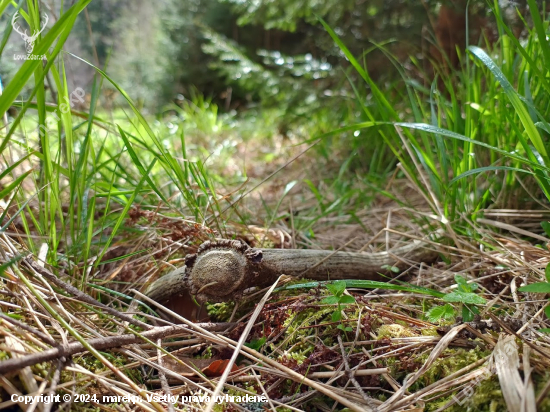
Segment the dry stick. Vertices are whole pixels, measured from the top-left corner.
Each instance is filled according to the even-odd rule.
[[[157,362],[160,367],[162,367],[158,369],[159,379],[163,390],[167,396],[172,397],[172,393],[165,374],[163,370],[161,369],[163,366],[163,358],[161,350],[157,348]],[[168,412],[175,412],[174,406],[171,402],[167,402],[167,406]],[[160,347],[162,346],[162,341],[159,337],[157,340],[157,346]]]
[[[166,368],[152,362],[148,359],[144,358],[137,354],[125,349],[123,353],[134,358],[142,363],[160,371],[162,370],[166,375],[180,382],[184,382],[188,385],[193,386],[211,395],[212,391],[185,377]],[[243,391],[245,393],[251,395],[256,395],[255,393],[235,387],[228,385],[230,388]],[[229,402],[230,405],[240,410],[247,411],[241,407],[237,404]],[[211,383],[210,381],[207,382]]]
[[[526,340],[516,332],[511,329],[503,322],[497,317],[491,313],[487,313],[495,323],[496,323],[507,333],[514,336],[524,342],[528,345],[530,346],[530,348],[537,352],[541,355],[546,358],[550,358],[550,354],[549,353],[544,351],[535,345],[530,342]]]
[[[531,350],[529,346],[523,343],[523,351],[522,355],[523,367],[524,378],[523,387],[521,390],[524,394],[522,397],[522,410],[537,410],[534,387],[533,383],[532,374],[533,370],[531,365],[530,358]]]
[[[265,388],[260,379],[253,369],[250,370],[250,371],[255,379],[257,385],[258,385],[265,396],[269,404],[272,411],[275,412],[276,412],[275,406],[273,404],[268,394],[265,389]]]
[[[364,401],[360,395],[348,391],[344,388],[334,387],[330,387],[330,383],[346,374],[342,371],[338,370],[333,376],[324,375],[326,372],[315,372],[308,375],[307,380],[311,377],[324,378],[331,378],[327,383],[318,383],[328,390],[331,395],[327,395],[337,402],[341,402],[333,397],[340,396],[338,392],[342,394],[347,400],[356,399],[359,401]],[[265,372],[265,373],[277,376],[281,376],[281,379],[271,386],[268,390],[275,388],[282,381],[290,379],[294,380],[294,378],[289,377],[286,370],[279,370],[269,369],[264,367],[254,366],[254,369]],[[300,404],[308,399],[306,398],[316,394],[317,390],[312,390],[307,392],[307,396],[299,395],[292,396],[289,398],[300,401]],[[365,412],[363,405],[354,404],[356,408],[360,408],[360,411]],[[298,383],[307,385],[304,379]],[[278,401],[272,400],[275,402],[283,402],[279,399]]]
[[[166,367],[156,364],[150,360],[155,358],[146,358],[139,355],[127,349],[124,349],[120,351],[129,357],[135,358],[137,362],[140,366],[144,364],[154,369],[164,372],[166,376],[175,379],[179,382],[183,382],[188,387],[193,387],[206,393],[211,393],[211,390],[194,381],[189,378],[174,372]],[[196,374],[200,377],[204,376],[198,373]]]
[[[549,392],[550,394],[550,378],[546,383],[544,387],[541,391],[537,397],[536,402],[537,407],[540,407],[542,403],[546,398],[548,394]]]
[[[548,305],[550,305],[550,301],[547,301],[545,305],[543,305],[541,309],[536,312],[517,332],[518,335],[522,334],[534,321],[536,319],[543,313]]]
[[[5,315],[4,313],[0,312],[0,318],[14,325],[35,335],[40,338],[47,343],[53,346],[57,345],[57,342],[49,335],[45,334],[30,326],[24,323]]]
[[[43,391],[44,387],[41,385],[39,390],[38,384],[34,375],[30,367],[26,366],[28,367],[21,368],[18,372],[19,377],[24,388],[28,392]],[[19,339],[14,336],[9,335],[5,337],[5,343],[9,352],[11,352],[12,359],[16,361],[25,356],[21,354],[25,352],[25,348]],[[43,406],[41,403],[40,407],[40,411],[43,411]],[[30,408],[33,408],[32,403]],[[35,401],[33,404],[37,403]]]
[[[200,335],[209,337],[216,343],[217,343],[222,345],[226,343],[221,339],[221,336],[216,335],[210,332],[210,331],[203,327],[204,324],[192,322],[171,310],[162,305],[140,292],[134,289],[130,289],[129,293],[130,292],[135,294],[146,302],[156,306],[162,311],[172,316],[176,319],[180,321],[190,329],[194,330],[196,335]]]
[[[72,366],[66,366],[66,371],[74,373],[84,376],[76,379],[76,377],[72,380],[58,385],[58,389],[63,389],[69,391],[69,387],[73,387],[73,390],[76,390],[78,384],[83,384],[78,387],[83,387],[87,381],[93,380],[104,385],[107,389],[111,389],[111,386],[115,386],[127,391],[131,391],[132,389],[130,385],[112,378],[107,378],[107,375],[112,374],[112,371],[108,370],[104,370],[101,372],[95,373],[81,366],[76,363],[72,363]],[[126,366],[122,370],[128,371],[136,367],[141,366],[141,363],[136,361],[132,363],[130,367]]]
[[[427,243],[421,240],[415,240],[401,247],[395,248],[387,252],[369,253],[355,253],[338,251],[316,250],[268,249],[251,248],[243,242],[234,240],[222,240],[215,242],[204,242],[195,254],[187,256],[186,265],[155,281],[148,289],[147,295],[159,303],[179,294],[190,293],[200,302],[217,302],[237,299],[244,290],[253,286],[262,287],[270,286],[281,273],[298,278],[307,270],[307,277],[314,280],[326,281],[328,272],[332,280],[344,279],[377,280],[385,280],[380,273],[389,270],[381,268],[385,265],[396,266],[402,270],[411,266],[402,259],[396,258],[406,256],[412,260],[433,261],[439,256],[434,250],[427,248]],[[441,231],[437,231],[429,237],[437,237]]]
[[[38,318],[38,314],[44,315],[44,318],[48,320],[53,328],[57,323],[57,321],[47,317],[47,312],[43,314],[39,311],[34,310],[33,307],[29,301],[30,298],[34,304],[39,308],[41,306],[36,297],[32,295],[26,286],[19,285],[22,292],[20,299],[25,304],[26,308],[25,310],[31,315],[34,320],[39,326],[42,331],[46,334],[50,334],[42,322]]]
[[[59,381],[61,377],[61,373],[65,366],[65,361],[64,363],[62,359],[59,359],[57,365],[56,369],[53,375],[48,393],[48,396],[53,396],[56,389]],[[51,402],[44,405],[44,412],[50,412],[51,408],[54,404]]]
[[[130,390],[135,390],[134,388],[119,381],[112,382],[112,379],[109,385],[108,380],[101,378],[96,380],[102,385],[109,391],[119,396],[125,397],[127,399],[132,396],[133,396]],[[139,410],[143,410],[147,412],[160,412],[160,411],[164,412],[161,405],[158,409],[154,407],[159,404],[152,401],[151,404],[145,400],[145,396],[143,396],[142,399],[138,399],[134,398],[135,405],[140,408]],[[82,366],[76,365],[79,367],[74,369],[79,373],[89,373],[89,371]],[[70,389],[66,389],[67,392],[70,392],[74,395],[77,391],[77,387],[73,386],[72,390]],[[65,405],[69,403],[72,404],[73,400],[69,400],[71,401],[65,403]],[[130,410],[128,407],[126,410]]]
[[[297,412],[303,412],[299,409],[295,408],[285,404],[284,400],[278,400],[268,399],[268,402],[276,403],[278,407],[279,406],[288,408]],[[245,376],[243,380],[243,377],[230,377],[231,382],[246,382],[250,380],[254,380],[255,376]],[[253,396],[257,396],[257,394],[243,389],[226,383],[226,385],[229,389],[233,389]],[[182,381],[182,377],[172,372],[173,375],[171,380],[169,380],[169,383],[174,384],[178,384]],[[158,384],[161,383],[157,380],[150,380],[146,383],[153,384]],[[309,395],[310,394],[316,391],[310,391]],[[205,391],[211,394],[211,391]]]
[[[155,301],[138,291],[134,289],[130,289],[130,291],[146,302],[156,307],[160,310],[172,316],[176,319],[180,321],[189,328],[193,330],[195,335],[203,337],[206,341],[206,337],[210,338],[211,341],[224,346],[228,346],[221,336],[212,333],[204,328],[199,324],[192,322],[169,309]],[[211,381],[204,378],[207,382],[213,386]],[[172,374],[168,373],[166,374],[169,376]],[[201,377],[204,375],[198,375]],[[184,377],[180,377],[181,380]]]
[[[63,289],[81,301],[101,308],[106,312],[110,314],[126,321],[135,326],[141,327],[145,329],[151,329],[152,326],[140,321],[99,302],[95,299],[79,290],[75,287],[65,282],[61,281],[58,277],[29,258],[24,259],[24,261],[28,266],[39,274],[45,277],[57,286]]]
[[[521,340],[526,344],[532,349],[537,352],[541,355],[547,358],[550,356],[546,353],[530,342],[524,339],[517,333],[512,330],[503,322],[498,318],[491,313],[488,313],[492,320],[498,324],[501,328],[511,335],[513,335],[517,338]],[[537,407],[540,407],[541,403],[543,402],[550,391],[550,379],[541,391],[537,397],[536,402]]]
[[[437,395],[435,391],[426,395],[424,402],[430,402],[436,399],[448,396],[454,392],[458,392],[448,402],[433,412],[443,412],[452,406],[458,403],[463,402],[473,394],[471,392],[473,383],[475,385],[479,380],[483,380],[488,369],[478,369],[463,376],[437,390]],[[462,396],[462,400],[458,398]]]
[[[384,229],[381,229],[376,235],[369,239],[370,240],[357,251],[358,253],[363,252],[367,249],[367,247],[371,245],[383,232],[384,234]]]
[[[66,369],[69,372],[74,372],[79,373],[83,375],[83,377],[75,378],[70,381],[64,382],[58,385],[58,389],[64,389],[72,386],[76,387],[77,384],[84,383],[89,380],[93,379],[95,381],[103,380],[107,382],[131,389],[129,386],[124,383],[105,377],[113,372],[109,370],[104,370],[100,372],[96,373],[91,372],[86,369],[78,369],[81,368],[78,364],[74,364],[76,367],[67,366]],[[121,370],[126,371],[143,365],[138,361],[128,363],[120,368]]]
[[[13,383],[4,376],[0,374],[0,387],[6,392],[10,395],[16,395],[21,396],[22,394],[14,385]],[[8,406],[11,406],[15,404],[19,405],[21,410],[24,411],[29,406],[23,401],[12,401],[10,396],[10,400],[5,401],[0,404],[0,408],[3,409]]]
[[[38,408],[40,412],[44,412],[45,404],[41,403],[38,400],[41,398],[35,398],[26,410],[26,412],[34,412],[34,410]],[[43,395],[45,388],[46,390],[47,381],[48,380],[44,380],[38,389],[38,397],[44,396]]]
[[[280,279],[280,276],[277,280],[267,292],[258,304],[248,322],[246,327],[239,340],[231,358],[225,367],[225,369],[211,397],[206,409],[206,412],[211,412],[217,397],[221,391],[242,348],[256,320],[268,299],[277,285]]]
[[[258,396],[258,394],[242,388],[243,387],[239,387],[226,383],[227,388],[236,391],[253,396]],[[278,407],[279,406],[285,408],[289,408],[288,406],[283,403],[279,402],[275,400],[271,400],[271,402],[276,403]],[[240,408],[243,412],[247,412],[247,409],[246,409],[241,406],[236,404],[230,403],[232,406],[236,406]],[[297,409],[289,407],[291,408],[289,409],[295,410]],[[298,410],[296,411],[298,412],[302,412],[304,411]]]
[[[5,326],[5,330],[2,332],[8,336],[12,336],[8,331],[8,329],[13,331],[13,336],[18,335],[24,339],[25,341],[29,341],[33,343],[43,350],[48,349],[48,345],[47,345],[42,341],[37,338],[33,335],[20,330],[15,326],[10,323],[0,320],[0,326]],[[31,347],[30,352],[35,352],[37,348]],[[23,351],[22,354],[27,354],[27,352]],[[26,347],[28,348],[31,346],[29,345]],[[55,342],[54,345],[58,345]]]
[[[486,315],[501,298],[503,296],[509,291],[510,285],[506,285],[499,294],[492,299],[492,300],[488,302],[483,310],[480,315],[482,319],[484,319]],[[479,281],[479,278],[477,278],[476,281]]]
[[[350,369],[349,363],[347,358],[347,354],[344,348],[342,340],[339,334],[337,338],[340,348],[345,368],[345,373],[349,379],[356,388],[363,398],[368,406],[372,411],[377,411],[377,405],[375,405],[372,399],[366,394],[364,392],[360,385],[357,381],[353,373]]]
[[[324,379],[329,378],[338,379],[344,376],[346,372],[340,371],[327,371],[325,372],[312,372],[307,374],[307,378],[318,379]],[[381,375],[389,372],[387,368],[373,368],[369,369],[356,370],[354,373],[355,376],[366,376]],[[279,373],[284,377],[284,373],[261,367],[262,366],[254,366],[253,369],[262,372],[275,374]],[[252,379],[251,375],[245,375],[240,378],[245,381]],[[351,373],[354,371],[350,369]]]
[[[291,395],[284,396],[278,399],[279,402],[286,404],[288,408],[294,408],[291,410],[297,410],[301,412],[304,410],[300,410],[292,407],[293,406],[287,405],[291,402],[293,404],[300,404],[308,400],[308,399],[316,394],[316,390],[311,390],[302,393],[298,393]]]
[[[482,218],[478,218],[476,223],[480,223],[506,230],[526,236],[548,243],[550,242],[548,238],[526,230],[521,229],[515,226],[501,222],[496,221]]]
[[[68,357],[78,353],[86,351],[85,347],[79,342],[74,342],[67,345],[63,345],[37,353],[32,354],[21,358],[13,358],[0,362],[0,375],[20,369],[24,367],[34,365],[38,363],[50,361],[62,357]],[[189,333],[189,327],[178,325],[172,326],[153,328],[138,335],[129,334],[90,339],[87,343],[95,349],[100,350],[141,342],[143,337],[149,339],[153,339],[170,337],[176,334],[184,332]]]

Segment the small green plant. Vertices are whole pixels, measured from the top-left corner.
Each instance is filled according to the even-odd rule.
[[[267,339],[265,336],[264,337],[260,337],[262,338],[252,340],[250,343],[245,343],[244,345],[254,350],[259,351],[261,350],[262,346],[266,343]]]
[[[399,273],[400,271],[401,270],[397,267],[388,265],[382,265],[381,267],[382,269],[390,271],[394,273]]]
[[[352,304],[356,302],[354,296],[344,295],[346,287],[346,281],[337,281],[333,283],[326,284],[327,289],[329,290],[332,295],[325,298],[320,303],[327,304],[337,304],[337,309],[333,312],[332,317],[332,322],[338,322],[342,320],[342,314],[343,306],[348,304]],[[341,323],[336,327],[339,329],[346,332],[351,332],[353,328],[349,327],[345,327],[343,323]]]
[[[434,323],[438,323],[440,320],[449,321],[456,317],[456,312],[453,306],[448,303],[442,306],[435,306],[431,308],[427,313],[426,311],[426,317],[430,322]]]
[[[462,308],[462,317],[464,322],[473,321],[474,315],[479,314],[479,311],[475,305],[485,304],[487,300],[473,292],[480,286],[476,283],[468,283],[464,277],[459,275],[455,275],[455,281],[457,284],[457,289],[451,292],[446,294],[442,297],[443,301],[448,302],[446,305],[434,307],[427,312],[426,317],[432,322],[436,322],[442,319],[448,320],[453,318],[457,313],[449,303],[459,303]]]
[[[550,293],[550,264],[548,264],[545,269],[546,282],[539,282],[524,286],[520,287],[518,290],[521,292],[544,293]],[[550,318],[550,306],[545,307],[545,313],[548,318]],[[550,328],[544,328],[538,331],[545,333],[550,333]]]

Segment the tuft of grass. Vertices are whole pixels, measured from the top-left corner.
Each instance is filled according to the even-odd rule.
[[[219,200],[211,177],[201,159],[191,159],[187,156],[185,130],[170,135],[165,129],[149,123],[141,114],[132,100],[104,70],[94,67],[99,75],[91,90],[70,89],[65,71],[65,60],[78,57],[60,52],[77,16],[90,1],[81,0],[63,13],[48,33],[37,40],[33,53],[47,55],[47,65],[38,60],[26,60],[0,96],[0,114],[12,106],[19,107],[18,116],[8,125],[6,135],[0,144],[0,154],[7,163],[0,176],[7,184],[3,185],[0,195],[9,201],[2,217],[2,232],[16,219],[27,238],[27,247],[36,256],[44,243],[47,252],[43,257],[46,263],[56,267],[68,265],[68,271],[83,287],[102,262],[103,257],[126,228],[125,222],[131,209],[141,204],[149,208],[168,207],[173,215],[190,215],[199,223],[215,212],[219,213]],[[110,83],[125,99],[131,110],[113,124],[106,120],[106,114],[96,108],[100,100],[104,80]],[[208,102],[197,96],[193,117],[206,134],[220,126],[215,109],[207,110]],[[28,11],[19,11],[32,29],[40,23],[38,5],[30,2]],[[78,112],[72,103],[83,100],[84,94],[89,96],[90,107],[87,113]],[[20,92],[32,83],[32,92],[22,101],[16,100]],[[45,83],[46,76],[51,79],[53,89],[48,90]],[[1,11],[7,14],[16,12],[8,6]],[[191,112],[189,105],[184,110]]]
[[[488,208],[501,207],[514,208],[532,200],[525,188],[525,182],[535,181],[542,198],[550,201],[549,160],[547,150],[547,136],[550,130],[547,120],[550,114],[547,59],[550,55],[550,45],[545,35],[546,15],[538,9],[535,1],[530,1],[532,27],[527,27],[527,37],[518,39],[505,24],[497,7],[494,12],[500,35],[494,43],[486,41],[484,48],[470,45],[459,67],[446,74],[449,68],[436,65],[436,77],[427,88],[417,81],[414,73],[401,64],[381,45],[377,45],[402,78],[403,82],[381,86],[370,77],[366,63],[352,55],[333,30],[322,20],[324,26],[365,85],[353,84],[356,107],[361,110],[360,119],[320,137],[320,145],[327,148],[334,144],[333,137],[343,140],[341,144],[352,148],[345,164],[353,164],[355,169],[333,179],[333,185],[343,187],[350,177],[356,181],[345,190],[351,199],[353,190],[359,187],[384,193],[382,179],[386,179],[398,163],[397,176],[407,176],[423,195],[436,220],[445,223],[452,221],[457,230],[464,230]],[[362,164],[352,163],[358,154],[356,148],[362,148]]]

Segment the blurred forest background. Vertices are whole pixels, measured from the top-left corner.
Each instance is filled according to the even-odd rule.
[[[330,106],[341,109],[351,92],[349,79],[358,74],[348,68],[342,52],[320,23],[319,18],[324,19],[354,55],[359,57],[368,69],[371,77],[381,84],[399,79],[401,74],[392,66],[389,56],[404,64],[408,77],[419,81],[428,89],[434,77],[433,60],[439,68],[458,65],[457,50],[463,52],[468,43],[481,44],[496,40],[496,23],[490,6],[500,7],[509,27],[524,28],[515,9],[525,14],[526,5],[506,0],[498,0],[493,5],[483,0],[412,1],[408,0],[283,0],[275,2],[267,0],[165,0],[153,2],[145,0],[94,0],[78,19],[67,45],[68,50],[105,70],[143,109],[156,114],[162,111],[165,105],[200,93],[212,99],[225,111],[256,106],[281,108],[283,114],[282,131],[292,123],[313,110]],[[91,67],[74,59],[69,59],[68,76],[74,87],[91,88],[94,71]],[[3,58],[3,76],[7,81],[17,68],[19,62]],[[20,39],[12,36],[7,49],[22,49]],[[117,93],[103,92],[107,104],[116,102]],[[48,9],[52,12],[58,9],[57,1],[52,1]]]

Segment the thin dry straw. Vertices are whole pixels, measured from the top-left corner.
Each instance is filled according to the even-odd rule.
[[[253,327],[255,322],[268,299],[279,282],[281,278],[280,276],[270,288],[256,307],[248,322],[246,327],[239,340],[231,358],[227,364],[223,373],[211,397],[206,409],[206,412],[211,412],[216,402],[217,397],[222,390],[232,368],[249,334]]]

